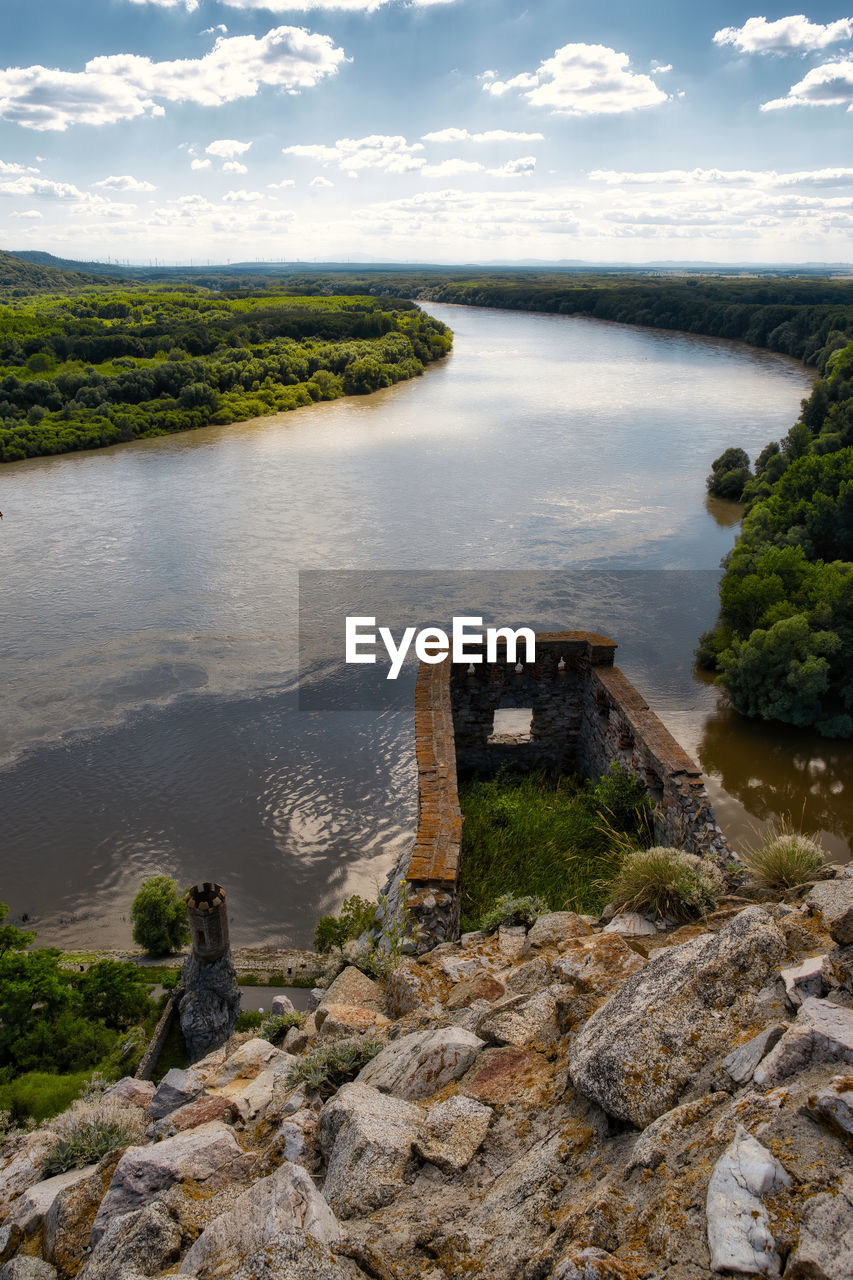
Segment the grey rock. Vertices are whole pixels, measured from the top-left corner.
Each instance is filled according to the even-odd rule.
[[[764,1057],[776,1044],[788,1028],[786,1023],[775,1023],[732,1051],[721,1063],[722,1068],[738,1085],[744,1085],[753,1078],[755,1070]]]
[[[314,1013],[316,1028],[321,1028],[331,1006],[337,1006],[348,1008],[362,1008],[380,1014],[384,1008],[384,991],[379,985],[353,966],[348,966],[334,980],[324,993]]]
[[[97,1244],[78,1276],[78,1280],[128,1280],[132,1275],[155,1276],[177,1263],[182,1245],[182,1234],[179,1226],[161,1203],[155,1202],[124,1216],[114,1220]]]
[[[310,990],[308,1000],[308,1012],[314,1012],[326,994],[326,990],[321,987],[315,987]]]
[[[853,1175],[846,1173],[836,1191],[823,1193],[810,1198],[801,1206],[799,1240],[785,1270],[785,1280],[853,1280]]]
[[[773,1087],[793,1074],[810,1066],[826,1062],[853,1062],[853,1011],[828,1000],[808,997],[803,1001],[794,1022],[755,1070],[753,1079],[760,1088]]]
[[[104,1096],[116,1096],[142,1108],[147,1107],[155,1091],[155,1086],[152,1080],[141,1080],[135,1077],[128,1076],[121,1079],[104,1090]]]
[[[18,1256],[5,1264],[0,1271],[0,1280],[56,1280],[56,1270],[46,1262],[36,1257],[24,1256]]]
[[[56,1141],[56,1135],[47,1130],[37,1130],[14,1138],[3,1144],[3,1164],[0,1170],[0,1222],[6,1217],[12,1204],[21,1194],[41,1178],[41,1161]]]
[[[495,1003],[477,1023],[477,1031],[484,1039],[500,1045],[512,1045],[523,1047],[548,1038],[553,1039],[557,1034],[556,1010],[559,996],[568,993],[569,989],[558,983],[551,986],[531,996],[509,996]]]
[[[301,1166],[289,1162],[280,1166],[273,1174],[254,1183],[236,1202],[232,1208],[219,1216],[204,1230],[186,1254],[181,1264],[180,1274],[194,1274],[209,1280],[227,1280],[248,1255],[266,1245],[273,1244],[284,1232],[299,1230],[326,1244],[339,1239],[340,1230],[335,1216],[307,1173]]]
[[[547,1280],[635,1280],[636,1272],[608,1252],[594,1247],[589,1247],[581,1249],[572,1248],[569,1253],[561,1259]]]
[[[203,1089],[202,1082],[189,1071],[178,1068],[172,1068],[165,1075],[151,1097],[147,1108],[150,1118],[156,1121],[199,1097]]]
[[[186,991],[179,1004],[180,1022],[190,1061],[201,1058],[224,1044],[232,1033],[240,1010],[240,994],[230,951],[213,963],[201,963],[192,951],[185,961],[182,970],[182,980]]]
[[[706,1207],[708,1239],[712,1270],[752,1275],[778,1276],[780,1272],[780,1256],[770,1230],[769,1216],[761,1198],[778,1189],[791,1186],[791,1180],[781,1164],[739,1124],[734,1138],[715,1165],[708,1188]]]
[[[606,934],[617,934],[628,937],[639,937],[656,935],[658,931],[654,923],[639,913],[633,912],[624,912],[617,914],[601,931]]]
[[[342,1086],[320,1113],[318,1128],[319,1143],[329,1159],[324,1190],[325,1198],[339,1218],[347,1218],[369,1212],[392,1202],[404,1187],[404,1180],[412,1162],[412,1147],[421,1127],[422,1115],[420,1109],[408,1102],[384,1094],[358,1081]]]
[[[16,1200],[8,1219],[8,1223],[17,1225],[24,1235],[32,1235],[41,1228],[56,1199],[64,1190],[88,1178],[98,1166],[93,1164],[82,1168],[73,1169],[45,1180],[36,1182]]]
[[[696,1072],[730,1043],[756,993],[778,967],[785,945],[778,927],[761,907],[750,907],[731,920],[716,934],[704,934],[657,954],[639,971],[628,977],[614,995],[591,1016],[574,1041],[570,1054],[570,1073],[576,1086],[613,1116],[642,1128],[673,1107]]]
[[[704,1121],[714,1110],[729,1100],[728,1095],[721,1092],[707,1095],[699,1099],[684,1103],[661,1116],[645,1128],[636,1141],[625,1172],[627,1178],[634,1168],[655,1169],[665,1160],[671,1165],[673,1153],[685,1140],[685,1132],[697,1123]]]
[[[781,970],[781,976],[784,982],[788,1000],[796,1007],[800,1006],[804,998],[822,996],[825,992],[824,965],[825,956],[809,957],[799,965]]]
[[[390,1043],[370,1062],[364,1067],[357,1078],[358,1083],[397,1097],[414,1100],[430,1097],[467,1071],[485,1042],[470,1031],[454,1026],[410,1033]]]
[[[573,912],[552,912],[539,916],[527,935],[528,944],[533,948],[548,947],[559,947],[577,937],[588,936],[591,932],[589,925],[578,915]]]
[[[843,946],[853,943],[853,878],[847,877],[840,879],[820,882],[814,885],[804,901],[810,910],[821,914],[833,940]]]
[[[191,1181],[204,1183],[216,1177],[225,1177],[243,1166],[243,1154],[231,1128],[221,1122],[213,1121],[150,1146],[137,1146],[128,1148],[119,1162],[95,1219],[92,1234],[93,1243],[99,1241],[113,1220],[142,1207],[160,1192],[177,1182]]]
[[[274,996],[272,1000],[271,1009],[272,1015],[278,1016],[295,1012],[295,1008],[289,997],[282,993]]]
[[[483,1142],[493,1118],[492,1109],[464,1095],[456,1095],[429,1109],[421,1133],[414,1145],[415,1152],[422,1158],[449,1174],[461,1172],[470,1162]]]
[[[814,1117],[838,1132],[853,1137],[853,1083],[849,1077],[834,1077],[829,1088],[822,1090],[806,1101],[805,1110]]]
[[[306,1233],[298,1231],[287,1231],[277,1242],[265,1245],[249,1254],[229,1280],[360,1280],[365,1274],[346,1259],[337,1257],[325,1246]]]

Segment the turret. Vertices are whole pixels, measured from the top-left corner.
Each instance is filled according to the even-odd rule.
[[[222,958],[229,951],[229,932],[224,889],[217,883],[205,882],[189,889],[185,897],[189,925],[191,933],[193,953],[201,964],[210,964]]]

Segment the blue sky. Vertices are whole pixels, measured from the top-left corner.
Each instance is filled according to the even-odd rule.
[[[853,14],[821,3],[797,14],[788,8],[726,3],[707,8],[664,0],[642,3],[538,0],[526,6],[505,0],[103,0],[5,0],[0,72],[0,246],[44,249],[80,259],[182,262],[315,259],[462,262],[526,259],[642,262],[657,259],[762,262],[853,261]]]

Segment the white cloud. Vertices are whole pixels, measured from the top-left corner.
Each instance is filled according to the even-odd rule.
[[[16,163],[7,163],[0,160],[0,175],[23,174],[29,173],[33,174],[39,172],[38,168],[26,167]]]
[[[323,10],[333,10],[351,12],[373,13],[391,1],[389,0],[222,0],[222,2],[232,8],[255,11],[262,10],[273,12],[287,12]],[[409,0],[412,7],[430,7],[454,2],[454,0]],[[178,0],[162,0],[167,4]],[[145,0],[134,0],[139,4]]]
[[[244,189],[238,190],[230,190],[222,197],[224,202],[239,203],[251,203],[265,199],[263,193],[256,191],[248,191]]]
[[[168,8],[175,8],[183,6],[188,13],[194,12],[199,6],[199,0],[130,0],[131,3],[140,4],[152,4],[159,7]]]
[[[452,127],[422,135],[422,141],[437,143],[452,143],[469,141],[476,143],[496,143],[508,141],[539,141],[544,140],[544,134],[537,132],[520,132],[497,129],[475,133],[471,133],[466,129]]]
[[[316,188],[332,188],[335,184],[331,181],[321,176],[317,176],[310,181],[309,186]]]
[[[605,46],[576,43],[563,46],[533,72],[524,72],[506,81],[496,79],[493,72],[482,73],[484,91],[497,97],[518,89],[531,105],[549,108],[555,114],[578,116],[622,113],[658,105],[667,100],[667,94],[656,85],[650,76],[630,71],[630,57]]]
[[[46,179],[23,176],[7,181],[0,181],[0,195],[13,196],[30,196],[35,195],[50,199],[55,199],[65,201],[81,201],[86,199],[83,192],[73,184],[53,182]]]
[[[44,214],[36,210],[26,210],[12,213],[11,217],[19,219],[33,220],[42,219]]]
[[[775,170],[727,170],[711,169],[639,171],[595,170],[588,174],[590,181],[612,186],[638,185],[643,186],[748,186],[769,187],[811,186],[818,187],[853,185],[853,168],[837,167],[806,171],[779,172]]]
[[[325,166],[336,164],[346,173],[355,173],[364,169],[376,169],[391,173],[401,173],[423,169],[425,162],[424,158],[415,154],[424,150],[422,143],[409,144],[403,136],[371,135],[358,139],[338,139],[333,146],[323,145],[294,145],[283,149],[283,154],[314,160]]]
[[[761,111],[768,111],[797,106],[847,106],[848,110],[853,110],[853,58],[847,58],[811,69],[802,80],[792,86],[785,97],[771,100],[762,104]]]
[[[205,170],[211,168],[212,162],[209,158],[207,159],[194,158],[191,162],[191,170]]]
[[[444,177],[453,176],[464,173],[481,171],[485,168],[481,163],[457,158],[451,158],[435,164],[426,164],[420,171],[423,175],[431,177]]]
[[[532,156],[526,156],[507,161],[503,166],[488,170],[491,175],[503,178],[510,178],[522,176],[532,176],[535,170],[536,158]]]
[[[227,34],[228,29],[225,24],[217,24],[216,26],[212,26],[204,29],[198,34],[204,35],[217,34],[215,33]]]
[[[296,93],[335,73],[346,55],[328,36],[314,34],[300,28],[275,27],[259,38],[251,35],[217,39],[212,49],[201,58],[158,62],[133,54],[106,55],[91,59],[82,72],[68,72],[37,66],[0,70],[0,117],[34,130],[65,130],[71,123],[101,125],[150,113],[163,115],[164,109],[157,100],[214,106],[256,95],[263,85]]]
[[[731,45],[743,53],[776,53],[803,52],[824,48],[830,44],[849,39],[853,36],[853,18],[845,18],[825,25],[812,23],[802,14],[788,16],[769,23],[765,17],[751,17],[740,28],[728,27],[717,31],[713,38],[715,44]]]
[[[233,139],[219,139],[212,142],[205,148],[205,152],[210,155],[227,159],[232,159],[247,152],[252,147],[252,142],[244,142]]]
[[[248,172],[248,167],[245,165],[237,161],[228,161],[223,164],[222,169],[223,172],[229,172],[233,173],[244,174]]]
[[[288,188],[295,186],[295,180],[291,179],[284,179],[276,183],[271,183],[267,184],[268,189],[274,189],[272,190]]]
[[[155,186],[149,182],[137,179],[129,175],[113,175],[93,184],[94,187],[106,190],[148,192],[156,190]]]

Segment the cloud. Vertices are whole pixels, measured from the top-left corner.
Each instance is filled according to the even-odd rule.
[[[39,172],[38,168],[26,167],[16,163],[7,163],[0,160],[0,175],[23,174],[29,173],[34,174]]]
[[[244,189],[238,190],[230,190],[222,197],[223,201],[234,203],[251,203],[265,199],[263,193],[256,191],[248,191]]]
[[[760,108],[763,112],[797,106],[847,106],[848,110],[853,110],[853,57],[828,63],[810,70],[802,80],[792,86],[785,97],[764,102]]]
[[[188,13],[194,12],[199,6],[200,0],[130,0],[131,3],[140,4],[152,4],[158,7],[169,8],[175,8],[183,6]]]
[[[28,196],[37,195],[45,198],[66,201],[81,201],[86,199],[85,194],[72,184],[54,182],[46,179],[24,176],[6,181],[0,181],[0,195],[13,196]]]
[[[295,186],[295,181],[292,179],[284,179],[276,183],[271,183],[267,184],[268,189],[274,189],[272,190],[288,188]]]
[[[217,34],[215,33],[227,34],[228,29],[225,24],[217,24],[216,26],[212,26],[204,29],[198,34],[204,35]]]
[[[234,161],[228,161],[223,164],[222,169],[223,172],[229,172],[243,174],[248,173],[248,167],[240,162]]]
[[[491,175],[503,178],[509,178],[523,176],[532,176],[535,170],[536,158],[532,156],[526,156],[508,161],[502,166],[488,170]]]
[[[437,143],[453,143],[469,141],[476,143],[496,143],[508,141],[539,141],[544,140],[544,134],[537,132],[517,132],[498,129],[475,133],[471,133],[465,128],[447,128],[446,129],[429,133],[422,135],[422,141]]]
[[[555,114],[578,116],[624,113],[657,105],[667,100],[668,95],[656,85],[650,76],[629,70],[630,57],[605,46],[576,43],[563,46],[533,72],[524,72],[506,81],[497,80],[492,72],[483,73],[483,90],[493,96],[499,97],[518,89],[531,105],[545,107]]]
[[[743,53],[767,53],[780,54],[821,49],[833,43],[849,39],[853,36],[853,18],[845,18],[825,25],[812,23],[801,13],[770,22],[764,17],[751,17],[739,28],[727,27],[717,31],[712,40],[719,45],[731,45]]]
[[[435,164],[425,164],[420,171],[423,175],[431,177],[442,177],[453,176],[464,173],[481,171],[485,168],[481,163],[457,158],[451,158]]]
[[[607,185],[674,186],[748,186],[769,187],[811,186],[818,187],[853,185],[853,168],[836,168],[781,173],[775,170],[727,170],[711,169],[639,171],[593,170],[588,175],[589,180]]]
[[[205,149],[206,153],[213,156],[230,159],[243,154],[251,148],[252,142],[244,142],[232,139],[221,139],[212,141]]]
[[[25,211],[12,212],[11,217],[21,219],[33,220],[42,219],[43,215],[40,211],[34,210],[25,210]]]
[[[129,175],[113,175],[93,184],[94,187],[106,190],[148,192],[156,190],[155,186],[149,182],[137,179]]]
[[[33,130],[64,130],[73,124],[103,125],[148,114],[163,115],[164,109],[157,100],[215,106],[256,95],[264,85],[296,93],[335,73],[346,55],[328,36],[314,34],[300,28],[275,27],[259,38],[251,35],[217,39],[212,49],[201,58],[158,62],[133,54],[106,55],[90,59],[82,72],[68,72],[38,66],[0,70],[0,117]]]
[[[286,12],[321,10],[333,10],[351,12],[360,12],[371,14],[390,2],[390,0],[222,0],[222,3],[236,9],[257,11]],[[410,0],[411,8],[430,7],[454,2],[454,0]],[[167,4],[178,0],[164,0]],[[145,0],[134,0],[139,4]]]
[[[335,184],[331,181],[321,176],[317,176],[310,181],[309,186],[316,188],[332,188]]]
[[[359,139],[344,138],[337,140],[333,146],[323,145],[294,145],[283,149],[283,154],[314,160],[325,166],[336,164],[346,173],[356,173],[364,169],[376,169],[391,173],[403,173],[422,169],[426,163],[424,158],[415,154],[424,150],[422,143],[409,144],[403,136],[370,135]]]
[[[205,170],[211,168],[212,162],[209,158],[207,159],[194,158],[191,162],[191,170]]]

